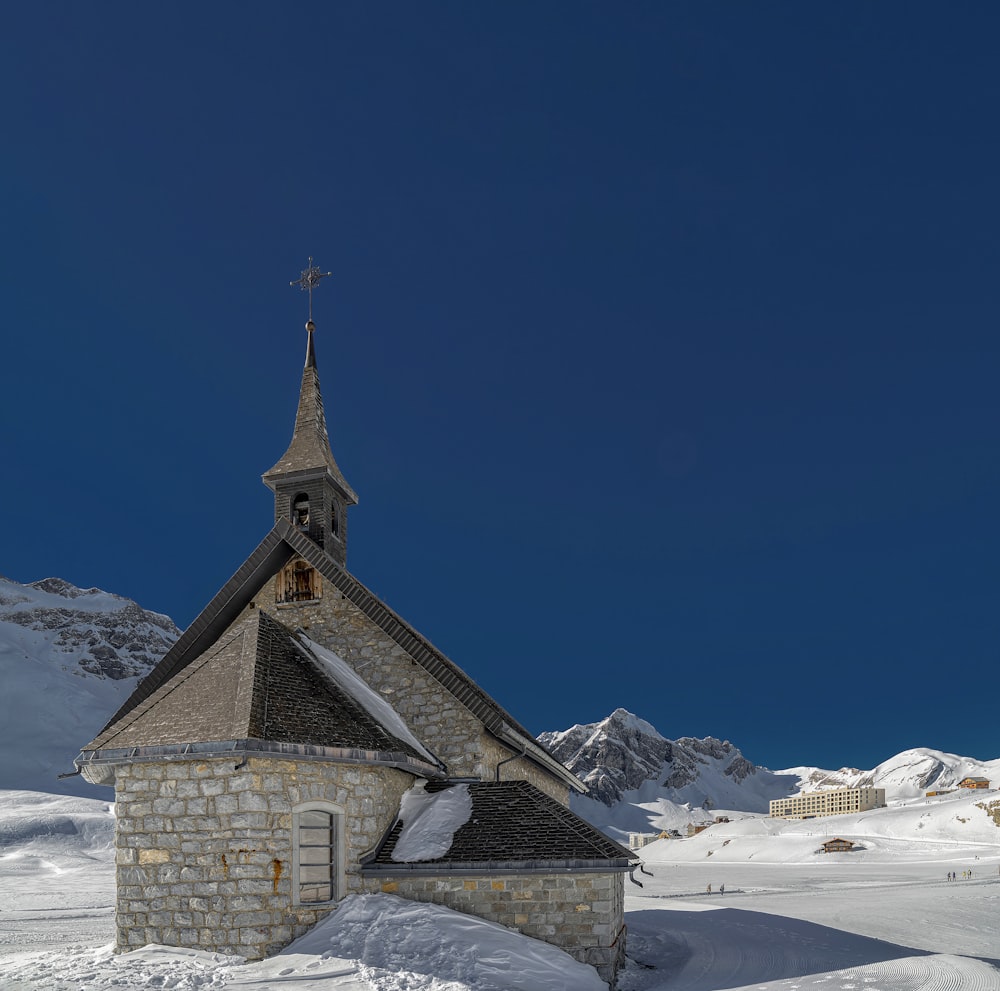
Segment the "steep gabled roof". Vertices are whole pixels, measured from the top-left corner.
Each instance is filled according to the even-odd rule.
[[[519,751],[565,785],[583,794],[587,790],[581,781],[552,756],[494,700],[447,657],[286,519],[280,519],[272,530],[121,707],[96,739],[100,740],[162,686],[195,661],[216,642],[273,576],[296,555],[302,557],[381,629],[482,722],[486,729],[510,748]]]
[[[455,831],[450,848],[440,857],[413,862],[397,862],[392,857],[405,824],[399,819],[391,828],[375,853],[362,867],[364,873],[405,873],[478,872],[579,870],[626,871],[638,858],[592,826],[573,812],[526,781],[466,782],[473,808],[468,820]],[[425,789],[430,793],[456,786],[449,782],[429,782]]]
[[[263,611],[248,611],[210,647],[165,680],[158,688],[100,734],[81,755],[80,763],[105,763],[137,757],[182,753],[230,752],[298,754],[303,756],[399,766],[422,773],[441,774],[428,754],[391,731],[356,697],[325,673],[322,661],[303,643]]]

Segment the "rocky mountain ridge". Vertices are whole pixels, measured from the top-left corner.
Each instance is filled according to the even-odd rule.
[[[541,733],[539,740],[590,787],[590,797],[574,796],[570,803],[579,814],[618,839],[627,839],[628,832],[657,832],[710,821],[716,812],[767,814],[770,800],[808,791],[869,785],[885,789],[889,803],[919,797],[929,790],[953,790],[965,776],[979,776],[1000,782],[1000,760],[982,761],[922,748],[901,752],[871,770],[844,768],[834,771],[802,766],[775,771],[752,764],[732,743],[711,737],[667,740],[648,722],[621,708],[600,722],[575,726],[565,731]]]
[[[677,805],[692,808],[742,808],[758,812],[766,811],[771,798],[783,797],[795,790],[796,780],[753,765],[731,742],[713,737],[666,739],[648,722],[621,708],[599,723],[574,726],[566,731],[542,733],[538,739],[588,786],[591,797],[583,800],[590,806],[596,803],[613,810],[629,796],[662,797]]]
[[[58,774],[72,772],[72,760],[82,746],[94,737],[109,717],[181,634],[168,616],[143,609],[132,600],[94,588],[81,589],[57,577],[26,584],[0,577],[0,675],[5,689],[0,696],[0,750],[10,757],[0,764],[0,788],[21,788],[108,798],[106,789],[96,790],[77,777],[59,780]]]
[[[83,590],[59,578],[49,578],[24,585],[0,578],[0,623],[9,623],[36,632],[53,634],[45,638],[52,650],[66,656],[67,663],[75,662],[83,673],[114,680],[140,677],[148,671],[180,635],[180,631],[169,617],[146,610],[131,600],[93,588]]]
[[[539,741],[588,785],[592,798],[610,807],[620,800],[625,793],[639,788],[653,778],[660,779],[662,788],[676,792],[696,783],[706,761],[710,761],[737,785],[758,771],[730,742],[711,737],[700,739],[685,737],[672,741],[664,738],[651,725],[623,709],[619,709],[598,724],[579,725],[560,733],[547,732],[539,735]]]

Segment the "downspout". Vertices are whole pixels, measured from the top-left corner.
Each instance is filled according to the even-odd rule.
[[[519,754],[515,754],[508,758],[500,761],[497,763],[495,773],[495,782],[500,782],[500,768],[505,764],[523,757],[527,754],[527,748],[525,747]]]

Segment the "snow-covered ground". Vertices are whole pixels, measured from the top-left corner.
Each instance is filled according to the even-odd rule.
[[[626,883],[630,962],[621,979],[621,991],[713,991],[717,989],[856,991],[1000,991],[1000,830],[977,804],[998,799],[993,792],[974,796],[960,794],[852,816],[786,824],[754,816],[715,826],[689,840],[661,840],[643,849],[646,873],[636,872],[643,888]],[[555,948],[488,923],[430,906],[381,895],[350,898],[325,922],[271,961],[247,964],[239,958],[153,946],[125,955],[113,955],[113,820],[108,803],[29,792],[0,792],[0,987],[5,991],[126,991],[151,988],[288,991],[598,991],[603,987],[592,969],[583,967]],[[835,835],[854,840],[863,849],[847,854],[818,854],[819,844]]]
[[[722,988],[791,989],[866,989],[875,990],[1000,989],[1000,830],[977,803],[997,800],[996,791],[973,799],[968,793],[917,801],[857,815],[784,822],[755,816],[716,825],[689,840],[660,840],[642,849],[647,874],[636,874],[645,886],[639,894],[632,887],[627,902],[631,965],[622,984],[627,991],[711,991]],[[837,837],[853,840],[858,848],[849,853],[819,853],[822,842]],[[652,963],[655,969],[640,969],[640,963]]]

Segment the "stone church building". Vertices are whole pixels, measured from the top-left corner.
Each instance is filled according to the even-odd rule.
[[[389,892],[489,919],[565,949],[612,984],[624,953],[624,878],[635,857],[570,811],[569,794],[586,788],[477,684],[347,570],[348,509],[359,501],[332,455],[324,417],[311,318],[292,443],[263,480],[275,496],[274,527],[75,762],[87,781],[115,787],[118,950],[158,943],[259,958],[276,953],[332,911],[350,893]]]

